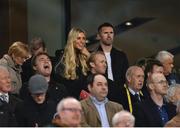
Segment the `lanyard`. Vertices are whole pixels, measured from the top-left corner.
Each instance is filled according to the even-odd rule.
[[[126,90],[128,101],[129,109],[131,113],[133,112],[132,103],[130,95],[130,93],[126,84],[124,84],[124,86]],[[141,90],[140,92],[139,92],[142,97],[143,95],[142,91]]]

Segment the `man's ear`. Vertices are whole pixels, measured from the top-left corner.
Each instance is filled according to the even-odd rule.
[[[151,90],[155,89],[154,88],[154,84],[153,83],[149,83],[148,88]]]
[[[35,70],[37,70],[36,66],[33,66],[33,70],[37,71]]]
[[[91,91],[91,86],[92,85],[88,84],[88,89],[90,93]]]
[[[127,81],[130,82],[131,81],[131,77],[129,76],[127,76]]]
[[[99,32],[96,36],[96,39],[99,40],[100,40],[100,37]]]
[[[90,62],[90,65],[93,69],[95,66],[96,65],[92,62]]]

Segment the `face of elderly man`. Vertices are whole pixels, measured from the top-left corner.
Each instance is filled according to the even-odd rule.
[[[135,118],[130,112],[123,110],[119,112],[114,115],[112,121],[113,127],[133,127],[135,122]]]
[[[11,81],[9,72],[4,69],[0,69],[0,91],[4,93],[7,93],[11,91]]]
[[[169,57],[165,60],[167,61],[162,62],[164,69],[164,74],[167,75],[171,73],[174,66],[174,64],[173,66],[174,61],[172,57]]]
[[[128,114],[126,117],[126,114],[123,118],[123,119],[120,120],[122,121],[119,121],[116,127],[133,127],[134,126],[134,122],[130,119],[132,118],[129,118]]]
[[[80,125],[82,112],[81,104],[75,100],[71,100],[71,102],[67,101],[65,102],[62,109],[59,113],[60,118],[62,122],[68,126],[74,126],[76,127]]]
[[[142,68],[138,67],[136,67],[132,69],[131,73],[127,79],[129,83],[128,87],[129,86],[131,88],[135,91],[140,91],[142,89],[144,80],[144,70],[143,72]]]

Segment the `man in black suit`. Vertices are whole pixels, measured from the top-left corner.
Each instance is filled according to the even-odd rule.
[[[164,124],[174,116],[175,116],[176,112],[175,113],[176,108],[174,105],[167,103],[163,100],[163,96],[167,94],[168,84],[168,83],[165,77],[162,73],[153,73],[147,81],[147,85],[150,95],[149,99],[145,100],[142,102],[137,104],[134,108],[134,109],[133,113],[136,119],[135,124],[135,126],[140,127],[140,126],[145,127],[160,127],[164,126]]]
[[[126,73],[126,84],[123,85],[125,86],[121,88],[123,89],[118,90],[119,94],[119,101],[116,101],[122,104],[124,109],[130,111],[132,113],[134,109],[134,107],[133,109],[135,103],[143,101],[146,97],[146,96],[141,90],[143,86],[144,78],[144,73],[141,67],[136,66],[133,66],[129,67]]]
[[[10,94],[11,88],[11,82],[10,75],[8,71],[5,67],[1,66],[0,67],[0,127],[8,127],[17,126],[17,125],[14,113],[15,108],[17,103],[21,101],[21,100]]]

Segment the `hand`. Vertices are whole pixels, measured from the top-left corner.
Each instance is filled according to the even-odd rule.
[[[86,47],[84,47],[81,51],[81,53],[88,57],[89,59],[90,54]]]

